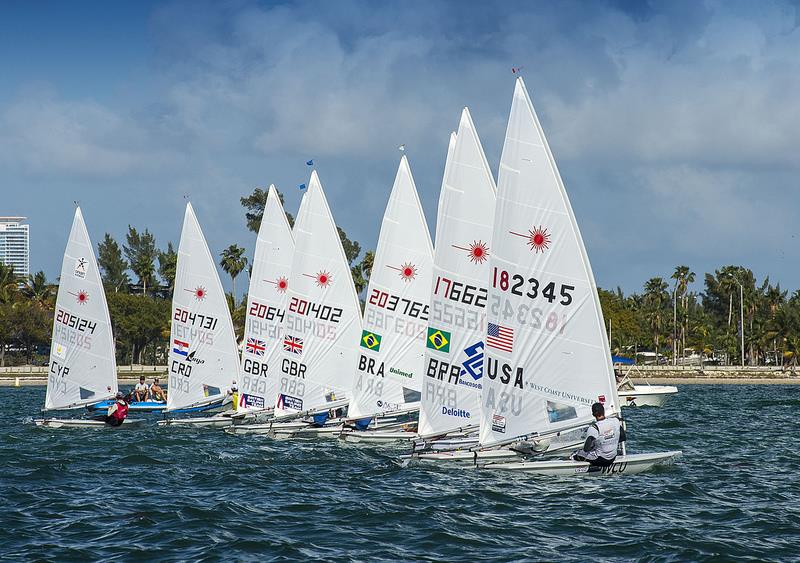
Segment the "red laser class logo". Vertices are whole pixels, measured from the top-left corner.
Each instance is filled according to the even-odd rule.
[[[196,300],[202,301],[206,298],[207,294],[206,289],[202,286],[198,286],[193,289],[189,289],[185,288],[184,290],[189,292],[193,294]]]
[[[88,301],[89,297],[88,293],[84,290],[80,290],[76,293],[68,292],[76,298],[77,303],[81,305],[85,305]]]
[[[468,253],[469,260],[475,264],[481,264],[487,260],[489,255],[489,247],[482,240],[474,240],[472,243],[465,247],[454,245],[451,247],[465,251]]]
[[[285,276],[280,276],[276,281],[268,280],[262,280],[268,283],[275,285],[276,289],[279,293],[285,293],[288,288],[288,280]]]
[[[332,276],[329,271],[324,270],[320,270],[317,274],[313,275],[309,274],[303,274],[304,276],[309,277],[314,279],[318,287],[322,288],[326,288],[332,284]]]
[[[551,243],[551,237],[546,228],[540,225],[540,226],[529,229],[527,233],[520,233],[509,231],[510,234],[521,237],[526,238],[531,250],[537,253],[543,252],[548,249]]]
[[[386,266],[389,268],[398,271],[401,278],[404,282],[409,282],[413,281],[416,277],[418,273],[417,267],[409,262],[405,262],[401,267],[397,267],[389,265]]]

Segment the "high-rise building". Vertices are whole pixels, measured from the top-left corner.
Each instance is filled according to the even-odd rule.
[[[14,272],[20,276],[27,277],[30,273],[29,232],[29,225],[22,223],[27,217],[0,216],[0,262],[14,267]]]

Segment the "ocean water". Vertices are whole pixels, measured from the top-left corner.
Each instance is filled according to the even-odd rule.
[[[626,409],[631,452],[682,449],[685,455],[677,465],[634,476],[578,478],[537,477],[451,465],[399,466],[394,457],[405,448],[368,447],[331,440],[277,441],[258,436],[230,436],[217,429],[162,429],[152,425],[139,430],[45,430],[30,423],[44,399],[44,388],[0,388],[0,558],[11,560],[234,560],[427,561],[616,560],[674,561],[731,560],[800,560],[800,470],[797,423],[800,412],[800,386],[689,386],[685,385],[665,408]]]

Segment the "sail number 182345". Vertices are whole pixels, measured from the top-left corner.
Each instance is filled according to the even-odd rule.
[[[568,306],[573,302],[572,292],[575,290],[575,286],[553,282],[544,284],[534,277],[526,278],[519,274],[512,274],[507,271],[494,267],[492,278],[492,287],[519,296],[525,296],[531,299],[543,298],[552,303],[558,299],[561,305]]]

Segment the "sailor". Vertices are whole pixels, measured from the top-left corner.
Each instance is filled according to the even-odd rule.
[[[107,414],[102,420],[110,426],[117,427],[123,424],[128,412],[128,404],[124,401],[124,396],[122,392],[117,392],[114,402],[109,406]]]
[[[154,378],[153,382],[150,387],[150,392],[152,400],[163,402],[167,401],[166,400],[166,394],[164,390],[160,386],[159,382],[159,378]]]
[[[150,391],[149,386],[145,382],[145,378],[143,374],[139,380],[134,389],[134,400],[138,402],[147,401],[150,396]]]
[[[589,427],[587,431],[587,437],[582,449],[578,450],[571,455],[571,459],[578,461],[588,461],[591,466],[607,467],[611,466],[617,454],[618,444],[626,440],[625,431],[617,417],[605,418],[605,410],[602,403],[597,402],[592,405],[592,414],[596,420]]]

